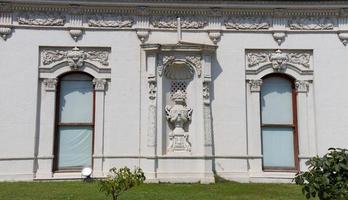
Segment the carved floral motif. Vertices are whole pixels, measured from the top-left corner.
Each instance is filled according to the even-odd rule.
[[[19,24],[23,25],[50,26],[64,26],[65,24],[65,17],[62,13],[52,12],[24,12],[26,13],[22,13],[17,19]]]
[[[105,89],[106,83],[107,83],[106,79],[99,79],[95,78],[94,80],[93,78],[93,83],[96,91],[104,91]]]
[[[297,17],[298,18],[293,18],[290,20],[289,21],[289,25],[290,29],[295,30],[332,30],[334,27],[334,23],[332,18],[324,17],[307,17],[303,18]]]
[[[308,92],[309,84],[309,82],[305,80],[296,80],[295,83],[295,87],[298,93],[299,92],[304,92],[304,93]]]
[[[103,65],[108,65],[108,59],[109,53],[108,51],[88,50],[90,51],[81,50],[76,47],[71,50],[43,50],[41,54],[42,58],[42,61],[44,65],[48,65],[52,63],[65,60],[68,62],[69,66],[73,68],[73,69],[77,69],[83,66],[85,60],[88,60],[98,62]]]
[[[94,15],[89,17],[88,24],[91,27],[109,27],[128,28],[133,26],[134,20],[129,17],[123,16],[117,16],[110,14],[99,15],[101,14],[97,15]]]
[[[203,85],[203,91],[202,89],[203,96],[203,100],[204,104],[209,104],[210,102],[210,86],[209,82],[204,82]]]
[[[154,100],[156,98],[156,94],[157,90],[156,83],[155,81],[149,81],[149,98],[150,100]]]
[[[186,60],[194,64],[195,67],[197,71],[199,77],[201,76],[202,72],[202,67],[201,56],[186,56]]]
[[[173,17],[154,17],[151,21],[151,23],[154,27],[159,28],[169,28],[173,29],[177,28],[178,24],[177,18]],[[182,17],[180,22],[181,26],[181,28],[186,29],[198,29],[203,28],[207,25],[207,21],[199,18],[186,17]]]
[[[259,92],[261,88],[262,82],[262,80],[261,79],[257,79],[255,80],[249,80],[248,82],[250,86],[250,91],[253,92]]]
[[[46,92],[47,91],[54,91],[56,90],[57,80],[56,78],[47,78],[49,79],[44,79],[44,84]]]
[[[169,141],[168,150],[174,152],[187,152],[191,151],[191,144],[189,141],[189,133],[184,130],[184,128],[192,118],[192,109],[186,105],[186,93],[178,89],[172,96],[171,98],[174,103],[174,106],[168,105],[165,107],[166,117],[170,126],[172,130],[169,134]]]
[[[225,21],[225,25],[227,29],[244,30],[252,30],[265,29],[269,29],[271,25],[271,23],[269,19],[268,18],[260,17],[238,17],[234,18],[231,18]]]
[[[286,65],[287,64],[291,64],[300,65],[306,68],[310,68],[310,54],[305,52],[291,53],[293,52],[283,52],[280,50],[275,51],[277,52],[253,52],[247,53],[247,59],[248,65],[249,67],[253,67],[257,65],[271,63],[273,68],[276,70],[281,70],[285,69]]]

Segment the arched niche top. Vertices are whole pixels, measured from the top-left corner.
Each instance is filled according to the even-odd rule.
[[[99,78],[110,79],[111,77],[111,69],[103,68],[99,67],[88,61],[84,61],[83,65],[81,67],[75,68],[70,65],[69,65],[68,61],[63,61],[53,66],[50,68],[39,68],[40,78],[57,78],[65,74],[73,72],[83,72],[88,74],[96,78],[101,79]]]
[[[189,62],[185,60],[181,60],[180,59],[176,60],[168,61],[164,67],[164,74],[168,79],[177,80],[186,80],[191,79],[194,77],[195,71],[195,67]]]

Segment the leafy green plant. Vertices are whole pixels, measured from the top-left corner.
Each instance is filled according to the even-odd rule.
[[[105,180],[100,180],[99,184],[101,193],[102,192],[106,192],[104,193],[108,196],[112,196],[113,200],[118,200],[119,197],[121,193],[126,191],[135,186],[137,186],[141,184],[145,181],[145,177],[143,171],[139,168],[137,168],[132,171],[127,167],[122,168],[118,169],[114,167],[109,170],[110,173]]]
[[[297,173],[294,179],[297,184],[303,186],[302,191],[305,195],[307,199],[318,196],[320,200],[348,200],[348,150],[339,148],[330,148],[328,153],[321,157],[317,156],[310,159],[305,163],[308,167],[308,171],[302,172]]]

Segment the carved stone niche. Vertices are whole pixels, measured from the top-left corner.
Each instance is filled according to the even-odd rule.
[[[157,118],[157,128],[148,128],[148,130],[161,130],[157,137],[160,142],[157,146],[161,149],[156,152],[165,155],[169,155],[174,154],[178,155],[193,154],[205,154],[198,151],[203,148],[205,144],[210,144],[211,130],[211,117],[206,115],[210,115],[210,103],[209,86],[211,78],[211,62],[212,56],[216,49],[215,45],[198,44],[190,43],[180,42],[177,44],[168,44],[164,45],[154,44],[143,44],[142,46],[147,55],[147,69],[149,77],[156,76],[157,83],[156,88],[158,98],[156,107],[158,120]],[[156,62],[150,63],[149,55],[157,58]]]

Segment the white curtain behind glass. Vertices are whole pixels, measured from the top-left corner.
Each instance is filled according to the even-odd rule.
[[[63,77],[60,82],[59,113],[59,124],[58,165],[59,169],[91,166],[92,160],[91,158],[92,152],[93,122],[93,86],[91,77],[83,74],[71,74]]]
[[[293,144],[294,138],[293,122],[292,99],[292,85],[289,80],[279,77],[271,77],[263,80],[261,91],[261,108],[262,130],[262,139],[263,161],[264,167],[283,167],[292,168],[295,166],[294,155],[294,148]]]

